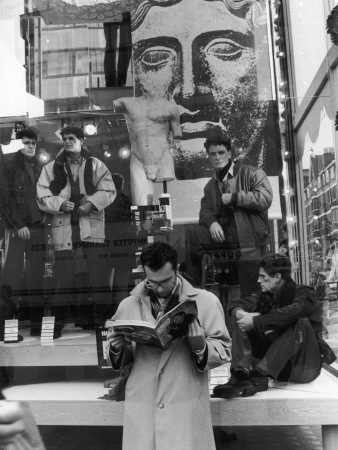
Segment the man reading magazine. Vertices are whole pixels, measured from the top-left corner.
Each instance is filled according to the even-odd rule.
[[[135,287],[130,296],[123,300],[112,320],[140,320],[155,323],[165,314],[183,300],[192,299],[196,301],[198,316],[189,323],[187,334],[174,339],[165,350],[151,345],[126,341],[125,335],[110,328],[108,335],[107,359],[114,370],[122,370],[129,365],[131,369],[126,384],[124,413],[123,450],[154,450],[155,448],[189,450],[215,450],[215,446],[210,411],[208,380],[208,370],[230,361],[230,338],[225,323],[222,307],[216,296],[209,292],[195,288],[177,273],[177,251],[165,242],[156,242],[149,245],[143,250],[140,258],[147,279]]]

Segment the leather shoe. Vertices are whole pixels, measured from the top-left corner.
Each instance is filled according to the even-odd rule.
[[[248,380],[250,377],[250,370],[245,367],[239,366],[232,369],[233,376],[234,375],[237,380]]]
[[[251,377],[247,380],[238,380],[233,374],[227,383],[220,385],[215,386],[213,390],[214,397],[220,398],[229,399],[236,397],[246,397],[255,395],[258,392],[266,391],[268,388],[268,376],[259,376]]]

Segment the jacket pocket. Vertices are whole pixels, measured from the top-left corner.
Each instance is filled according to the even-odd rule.
[[[88,216],[89,220],[89,226],[90,230],[88,230],[84,225],[83,230],[83,238],[86,238],[86,235],[91,237],[95,239],[104,239],[105,235],[104,228],[104,217],[102,213],[92,213]]]
[[[254,231],[254,235],[255,239],[264,239],[268,236],[270,231],[268,223],[268,219],[262,214],[258,214],[251,217],[252,227]]]
[[[51,219],[50,218],[51,222],[50,222],[52,227],[59,227],[64,225],[64,217],[63,219],[62,215],[50,215]]]

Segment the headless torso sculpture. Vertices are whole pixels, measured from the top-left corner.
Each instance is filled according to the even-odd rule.
[[[160,97],[146,93],[143,96],[135,98],[121,98],[114,101],[113,103],[115,111],[124,114],[126,119],[131,145],[130,175],[131,177],[131,192],[133,205],[144,205],[151,204],[153,197],[153,182],[161,182],[170,181],[175,179],[175,175],[173,158],[168,140],[168,136],[171,131],[173,139],[181,139],[182,135],[180,124],[180,116],[179,111],[176,105]]]

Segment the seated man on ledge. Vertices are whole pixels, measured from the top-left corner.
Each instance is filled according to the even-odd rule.
[[[291,262],[286,256],[279,254],[265,256],[261,261],[258,281],[262,290],[258,298],[252,297],[242,298],[232,305],[231,314],[235,321],[232,338],[232,349],[231,376],[228,383],[214,387],[214,396],[223,398],[246,397],[268,389],[268,377],[281,381],[290,381],[298,383],[307,383],[313,381],[319,376],[323,362],[330,364],[337,358],[321,336],[323,327],[321,309],[315,298],[313,289],[309,286],[297,285],[291,277]]]

